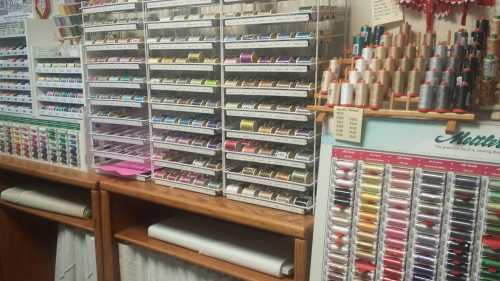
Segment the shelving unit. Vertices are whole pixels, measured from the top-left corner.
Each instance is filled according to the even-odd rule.
[[[145,167],[149,167],[150,152],[148,143],[144,140],[148,139],[148,100],[147,96],[143,22],[143,8],[142,1],[130,1],[126,3],[83,3],[81,8],[83,19],[83,41],[85,57],[85,87],[87,95],[92,166],[99,172],[105,172],[99,167],[117,165],[122,162],[132,162]],[[144,179],[145,174],[140,174],[137,179]]]
[[[43,49],[37,48],[33,50],[34,56],[34,76],[36,91],[35,95],[37,100],[36,104],[39,116],[44,116],[64,118],[69,121],[73,118],[73,122],[78,122],[84,118],[85,108],[85,97],[83,87],[82,73],[83,73],[80,56],[65,56],[58,53],[56,49]]]
[[[146,33],[148,92],[150,102],[151,124],[151,155],[153,155],[152,168],[155,172],[153,176],[153,182],[163,185],[213,195],[220,194],[223,188],[222,181],[222,157],[221,118],[222,100],[220,88],[220,5],[219,0],[197,0],[193,1],[148,1],[144,2],[146,23],[145,27]]]
[[[343,44],[342,34],[344,17],[342,13],[343,3],[338,7],[340,1],[233,1],[227,0],[223,2],[221,53],[222,57],[222,81],[224,97],[224,131],[225,195],[232,199],[300,213],[308,213],[314,207],[315,183],[311,179],[315,178],[317,167],[317,132],[314,120],[314,113],[306,108],[307,103],[313,102],[318,83],[317,69],[321,69]]]
[[[18,19],[13,21],[1,22],[0,25],[0,112],[18,116],[31,116],[33,113],[32,99],[30,81],[30,67],[28,55],[27,39],[25,29],[25,23],[23,19]]]

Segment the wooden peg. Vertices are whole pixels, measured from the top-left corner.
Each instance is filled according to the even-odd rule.
[[[457,130],[458,124],[457,120],[448,120],[447,123],[446,130],[446,134],[454,134]]]

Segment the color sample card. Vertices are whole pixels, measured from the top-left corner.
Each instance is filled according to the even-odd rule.
[[[500,179],[490,179],[488,187],[486,209],[485,230],[482,237],[483,244],[481,260],[480,279],[482,281],[493,281],[500,280]]]

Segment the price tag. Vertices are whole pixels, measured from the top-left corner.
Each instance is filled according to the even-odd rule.
[[[361,143],[362,136],[363,120],[363,109],[358,108],[346,107],[338,107],[338,106],[334,108],[334,116],[333,123],[334,121],[333,133],[336,139],[346,141],[352,142]]]

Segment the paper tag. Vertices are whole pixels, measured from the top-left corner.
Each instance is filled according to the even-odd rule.
[[[393,22],[402,21],[403,19],[403,13],[398,0],[372,0],[372,25],[381,25]]]
[[[336,139],[346,141],[352,142],[361,143],[362,136],[363,120],[363,109],[358,108],[346,107],[342,107],[336,106],[334,109],[334,121],[333,133]]]

